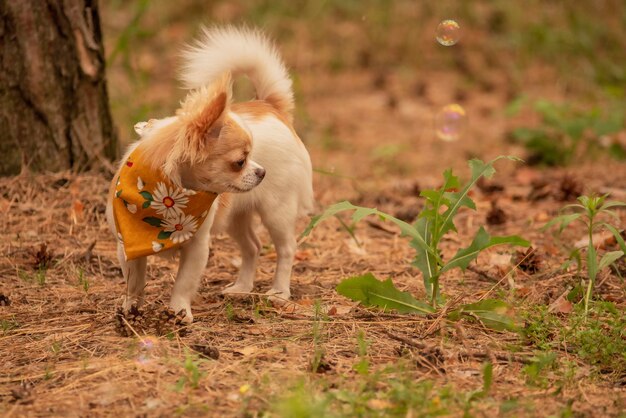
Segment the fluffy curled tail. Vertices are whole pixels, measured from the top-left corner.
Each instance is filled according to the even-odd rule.
[[[255,87],[258,99],[264,100],[281,112],[290,117],[294,106],[293,101],[292,83],[285,66],[277,50],[270,40],[259,31],[228,26],[224,28],[204,28],[201,38],[187,48],[182,54],[183,62],[180,78],[186,88],[193,89],[209,84],[216,80],[226,72],[230,72],[235,76],[244,74],[250,78]]]

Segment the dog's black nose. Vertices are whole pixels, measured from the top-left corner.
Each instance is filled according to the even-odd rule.
[[[261,179],[262,179],[265,177],[266,171],[264,168],[256,168],[255,171],[256,176]]]

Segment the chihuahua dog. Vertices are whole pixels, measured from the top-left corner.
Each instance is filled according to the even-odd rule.
[[[196,292],[208,258],[211,233],[226,232],[238,243],[242,257],[240,272],[235,283],[222,291],[226,294],[252,292],[261,244],[254,230],[253,221],[256,214],[268,230],[277,252],[277,263],[272,287],[267,293],[273,300],[289,300],[291,271],[296,248],[295,225],[297,218],[313,210],[312,170],[309,154],[294,130],[292,123],[293,100],[292,83],[281,59],[272,43],[258,31],[228,27],[205,29],[202,38],[184,51],[181,78],[186,87],[192,90],[174,117],[139,123],[134,128],[142,137],[127,153],[112,184],[107,215],[112,230],[118,237],[118,255],[127,284],[124,309],[142,303],[145,281],[146,255],[130,259],[129,254],[143,254],[130,248],[136,234],[132,223],[116,219],[116,213],[129,217],[128,210],[146,210],[137,224],[146,228],[156,227],[159,232],[146,249],[163,254],[179,249],[182,255],[170,303],[175,312],[185,310],[185,321],[192,322],[191,301]],[[247,75],[255,86],[256,100],[231,104],[231,79],[239,75]],[[150,193],[140,174],[125,179],[124,172],[141,166],[134,159],[158,172],[165,180],[152,186],[154,191]],[[183,212],[193,206],[198,194],[205,204],[210,205],[212,195],[219,195],[208,209],[196,216]],[[128,188],[140,199],[135,205],[126,194]],[[124,229],[132,237],[128,241],[119,231]],[[160,220],[156,215],[167,216],[173,217]],[[183,207],[175,212],[176,205]]]

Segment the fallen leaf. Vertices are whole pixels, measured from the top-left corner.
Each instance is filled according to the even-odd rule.
[[[549,306],[548,311],[552,313],[557,313],[568,314],[572,312],[573,306],[571,302],[566,299],[567,292],[560,296]]]
[[[234,350],[235,352],[240,354],[244,356],[244,357],[248,357],[258,351],[258,348],[255,346],[247,346],[240,349]]]
[[[360,241],[361,246],[357,245],[357,243],[351,238],[344,241],[344,242],[347,246],[351,254],[362,256],[366,256],[367,255],[367,251],[365,249],[362,241]]]
[[[340,316],[345,315],[352,311],[352,309],[359,303],[354,303],[356,304],[348,305],[333,305],[328,311],[328,315],[331,316]]]
[[[84,214],[84,204],[79,200],[74,200],[72,205],[71,214],[72,221],[76,224],[83,220]]]
[[[309,251],[305,250],[299,250],[298,252],[297,250],[294,256],[295,260],[302,261],[307,260],[310,258],[311,254]]]
[[[525,297],[529,295],[531,293],[531,289],[528,287],[520,287],[515,290],[517,296],[521,297]]]
[[[367,403],[368,407],[374,410],[381,410],[393,408],[394,404],[386,400],[382,399],[370,399]]]
[[[511,262],[511,255],[509,254],[491,253],[489,256],[489,264],[492,266],[500,266],[498,267],[505,266],[509,266]]]
[[[592,235],[592,240],[596,249],[605,249],[605,248],[616,244],[615,238],[612,233],[608,232],[601,232]],[[574,247],[577,248],[586,248],[589,243],[589,238],[590,237],[586,236],[575,242]]]

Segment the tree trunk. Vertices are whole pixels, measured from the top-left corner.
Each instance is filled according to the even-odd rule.
[[[97,0],[0,0],[0,175],[17,174],[25,167],[34,171],[83,170],[108,164],[108,160],[117,157],[117,140],[108,105],[105,77],[105,64]]]

